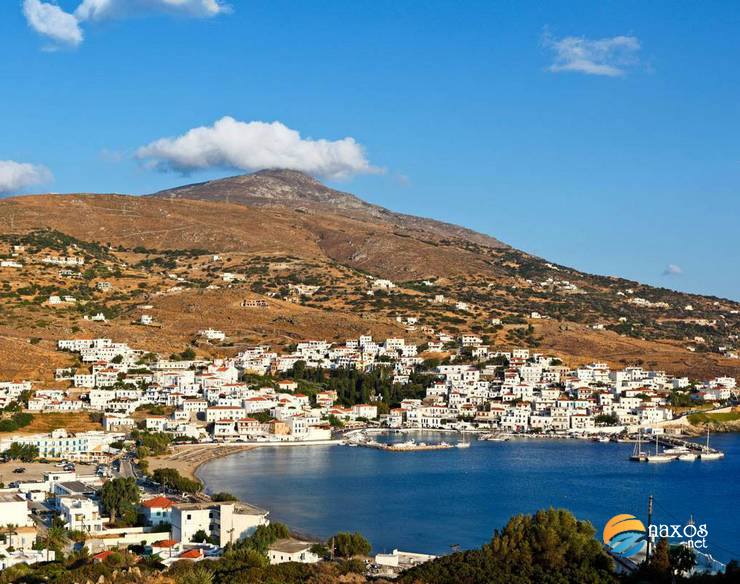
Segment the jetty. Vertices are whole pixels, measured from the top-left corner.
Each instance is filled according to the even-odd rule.
[[[709,433],[707,433],[706,444],[702,444],[674,436],[659,434],[641,442],[640,435],[630,460],[642,462],[666,462],[674,460],[688,461],[701,460],[717,460],[725,457],[723,452],[709,446]],[[654,443],[654,454],[650,452]],[[664,449],[659,453],[659,448]],[[643,443],[646,449],[642,449]]]

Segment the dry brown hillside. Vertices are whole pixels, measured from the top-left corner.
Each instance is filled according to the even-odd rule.
[[[18,261],[22,267],[0,268],[0,378],[50,379],[50,368],[66,363],[70,358],[53,350],[57,338],[100,334],[157,352],[176,352],[193,342],[203,354],[231,354],[245,344],[264,342],[284,346],[306,337],[340,340],[367,332],[379,337],[402,335],[424,343],[441,331],[455,335],[473,331],[499,347],[528,346],[556,353],[575,364],[598,359],[618,366],[638,362],[697,378],[718,374],[740,375],[740,360],[721,357],[735,348],[740,325],[740,304],[728,300],[675,292],[617,278],[589,275],[518,251],[488,236],[445,223],[397,214],[326,187],[299,172],[267,171],[251,175],[189,186],[148,197],[117,195],[54,195],[17,197],[0,201],[0,257]],[[42,263],[45,256],[84,256],[86,265],[70,270]],[[228,342],[212,345],[195,338],[199,329],[210,326],[226,331]],[[392,279],[396,286],[388,291],[372,291],[374,278]],[[262,299],[268,306],[248,309],[240,305],[244,299]],[[144,327],[135,323],[144,312],[154,317],[156,326]],[[76,302],[49,305],[51,295],[73,297]],[[418,318],[415,326],[404,326],[397,318]],[[102,313],[107,322],[88,320]],[[106,292],[99,289],[100,282],[112,285]]]

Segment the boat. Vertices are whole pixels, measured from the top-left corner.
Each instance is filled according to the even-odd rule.
[[[630,460],[634,461],[643,462],[647,460],[647,454],[642,451],[641,430],[638,434],[638,438],[634,448],[631,457],[630,455]]]
[[[655,447],[655,455],[647,455],[647,462],[652,463],[661,463],[670,462],[676,459],[676,455],[667,454],[663,453],[659,453],[659,446],[658,437],[656,434]]]
[[[678,460],[683,461],[695,461],[698,457],[699,456],[695,453],[691,452],[687,452],[683,453],[678,456]]]
[[[500,433],[487,433],[489,434],[484,434],[479,437],[480,440],[491,441],[507,441],[511,438],[508,435]]]
[[[673,456],[661,454],[655,455],[647,455],[647,462],[652,463],[659,463],[670,462],[676,459]]]
[[[470,442],[458,442],[455,446],[455,447],[460,448],[469,448],[471,444]]]
[[[716,460],[720,459],[724,457],[724,453],[719,451],[710,449],[709,444],[709,430],[707,430],[707,434],[706,445],[702,450],[700,456],[701,460]]]

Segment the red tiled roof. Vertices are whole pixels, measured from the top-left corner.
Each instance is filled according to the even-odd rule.
[[[203,553],[201,549],[191,549],[181,553],[178,557],[184,559],[198,559],[202,557]]]
[[[167,498],[163,496],[160,496],[144,501],[141,503],[143,507],[150,508],[168,508],[172,506],[173,502]]]
[[[176,540],[170,539],[164,539],[166,540],[161,540],[154,543],[153,546],[154,547],[164,548],[168,548],[176,546],[178,542]]]
[[[103,561],[113,553],[112,551],[108,550],[106,550],[94,555],[93,558],[94,561]]]

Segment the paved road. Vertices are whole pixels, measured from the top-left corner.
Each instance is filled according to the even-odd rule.
[[[136,475],[131,459],[126,457],[121,459],[120,464],[120,469],[118,475],[123,478],[136,478]]]

